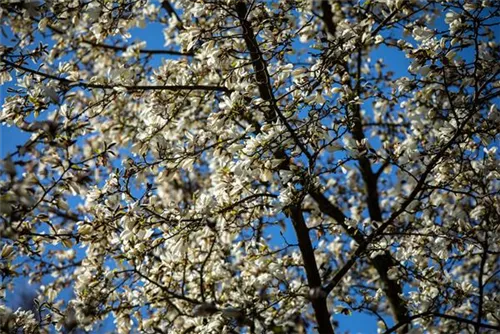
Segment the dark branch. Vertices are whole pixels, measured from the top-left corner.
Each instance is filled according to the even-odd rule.
[[[51,79],[56,80],[66,85],[70,88],[77,87],[87,88],[106,89],[123,88],[129,91],[161,90],[180,91],[184,90],[191,91],[197,90],[208,91],[219,91],[228,93],[232,91],[227,88],[219,86],[191,85],[140,85],[130,86],[118,84],[112,85],[98,84],[71,80],[54,75],[31,69],[17,64],[2,58],[1,61],[10,66],[19,70],[41,76],[47,79]]]
[[[394,264],[392,258],[388,252],[373,258],[371,262],[379,274],[383,283],[384,291],[387,297],[395,319],[398,322],[404,321],[408,315],[408,311],[400,295],[402,291],[400,284],[389,278],[388,273],[389,268]],[[382,212],[379,204],[378,183],[378,175],[373,172],[369,159],[363,155],[358,158],[361,174],[364,181],[367,194],[366,200],[369,214],[372,221],[379,222],[383,222]],[[338,271],[334,278],[326,287],[328,293],[339,283],[342,278],[366,249],[370,242],[351,232],[350,234],[359,245],[354,256],[347,262],[345,266]],[[353,125],[350,129],[354,139],[358,142],[362,142],[366,138],[363,131],[361,108],[359,104],[356,104],[351,108]],[[323,19],[330,34],[335,35],[335,28],[331,6],[328,2],[322,1]],[[356,82],[354,88],[351,82],[350,87],[356,92],[358,96],[361,96],[361,74],[362,48],[360,44],[357,55]],[[391,13],[379,26],[374,32],[375,34],[385,24],[386,20],[390,20],[395,13]],[[404,327],[401,332],[407,332],[408,328]],[[343,65],[348,70],[348,63]]]
[[[172,50],[150,49],[141,49],[140,48],[139,53],[143,54],[152,55],[168,55],[189,56],[194,56],[194,52],[183,52]],[[124,46],[117,46],[93,42],[85,40],[81,43],[87,44],[91,46],[119,51],[126,51],[128,47]]]
[[[320,333],[334,333],[330,320],[330,316],[326,302],[327,295],[322,288],[321,276],[320,276],[317,265],[312,244],[309,235],[309,231],[304,220],[302,212],[299,203],[290,207],[290,217],[296,233],[306,273],[309,289],[310,287],[310,297],[318,325],[318,329]]]
[[[179,30],[183,30],[185,29],[184,27],[181,19],[174,9],[173,7],[168,0],[164,0],[163,2],[162,0],[162,7],[166,10],[169,15],[176,18],[178,22],[177,26]]]
[[[300,203],[291,205],[289,210],[291,219],[299,242],[299,246],[303,260],[307,278],[311,293],[311,303],[313,307],[318,327],[318,331],[325,334],[334,333],[326,301],[327,294],[323,294],[322,284],[314,254],[314,250],[310,239],[309,232],[303,217]],[[251,25],[247,20],[247,8],[244,2],[241,1],[236,4],[236,11],[243,30],[243,37],[251,57],[260,96],[264,100],[270,104],[270,110],[264,114],[267,122],[272,123],[278,118],[284,124],[296,143],[311,162],[312,157],[305,146],[303,145],[293,129],[282,114],[277,105],[273,91],[266,63],[260,50]],[[280,150],[274,154],[279,158],[283,158],[288,161],[286,153]]]
[[[409,324],[414,320],[433,316],[436,317],[451,320],[458,322],[476,326],[477,328],[477,323],[471,320],[463,318],[456,316],[450,315],[434,312],[425,312],[411,316],[410,316],[403,322],[398,323],[384,332],[384,334],[388,334],[393,333],[400,328]],[[478,327],[485,328],[500,331],[500,326],[496,326],[484,323],[480,323]]]
[[[280,110],[274,95],[266,62],[256,39],[251,25],[246,19],[247,10],[246,5],[242,2],[238,2],[236,8],[243,31],[243,36],[246,45],[251,57],[259,93],[262,99],[269,103],[270,111],[266,115],[266,121],[272,123],[278,118],[287,129],[296,144],[310,161],[312,161],[312,156],[305,145],[301,141],[295,131]]]

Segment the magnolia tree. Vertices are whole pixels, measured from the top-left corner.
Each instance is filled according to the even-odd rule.
[[[0,50],[0,82],[7,85],[0,117],[3,124],[29,133],[30,139],[4,155],[0,188],[1,284],[1,331],[30,333],[79,330],[99,331],[112,325],[117,333],[333,333],[346,315],[369,314],[375,319],[369,332],[456,333],[500,331],[500,254],[498,145],[500,80],[500,47],[496,41],[500,19],[499,1],[448,0],[292,1],[187,0],[155,2],[142,0],[62,1],[1,1],[3,44]],[[7,308],[8,299],[27,281],[39,287],[33,311]],[[165,47],[152,49],[133,36],[141,28]]]

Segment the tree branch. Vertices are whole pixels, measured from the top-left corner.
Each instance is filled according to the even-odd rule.
[[[172,50],[150,49],[141,49],[138,53],[149,55],[166,55],[189,56],[194,56],[194,52],[183,52]],[[117,46],[101,43],[93,42],[89,40],[82,40],[81,43],[96,47],[118,51],[125,51],[129,46]],[[48,24],[47,27],[52,30],[52,31],[61,35],[65,35],[65,31],[51,24]],[[34,22],[40,22],[40,20],[36,18],[32,18]]]
[[[388,277],[388,270],[395,263],[388,252],[373,258],[371,262],[379,274],[383,284],[383,289],[387,297],[395,319],[398,322],[404,321],[408,314],[408,310],[400,296],[402,289],[401,285]],[[369,159],[363,155],[358,158],[361,174],[365,184],[365,188],[367,192],[367,205],[370,217],[372,221],[381,222],[383,221],[381,208],[379,204],[378,183],[378,175],[374,174]],[[336,286],[354,263],[368,247],[369,241],[363,239],[358,235],[350,233],[351,235],[359,245],[354,256],[350,259],[342,269],[338,271],[333,280],[328,284],[327,289],[328,292]],[[355,104],[352,108],[352,114],[353,124],[351,131],[354,139],[358,142],[362,142],[366,138],[364,134],[360,106],[359,104]],[[333,15],[330,4],[324,0],[322,3],[323,17],[326,27],[333,36],[335,33],[334,28]],[[350,82],[349,84],[359,97],[361,94],[361,77],[362,47],[360,44],[357,55],[356,83],[354,88]],[[400,332],[407,332],[409,328],[405,327]],[[382,27],[385,21],[374,31],[376,32]],[[388,21],[395,13],[391,14],[387,19]],[[343,65],[348,70],[348,63]]]
[[[483,315],[484,293],[484,286],[485,288],[484,279],[484,272],[487,260],[488,254],[488,243],[487,238],[483,244],[483,251],[481,255],[481,261],[479,271],[478,283],[479,287],[478,306],[478,311],[477,318],[475,326],[475,331],[479,334],[481,326],[481,322]]]
[[[194,56],[194,52],[183,52],[172,50],[150,49],[141,49],[140,48],[139,53],[143,54],[152,55],[168,55],[189,56]],[[82,43],[87,44],[91,46],[119,51],[126,51],[128,47],[126,46],[117,46],[99,43],[92,42],[87,40],[83,40]]]
[[[289,123],[278,107],[272,88],[266,62],[261,51],[260,50],[252,28],[250,24],[246,19],[247,9],[244,2],[237,2],[236,9],[243,31],[243,37],[251,57],[260,96],[264,100],[269,103],[270,111],[265,114],[266,120],[270,123],[274,122],[278,117],[287,129],[296,144],[310,161],[312,161],[312,156],[305,145],[301,141],[295,131]]]
[[[403,322],[398,323],[384,332],[384,334],[388,334],[393,333],[400,328],[409,324],[414,320],[418,319],[432,316],[446,319],[454,321],[471,325],[478,326],[477,323],[471,320],[463,318],[456,316],[435,312],[422,312],[424,313],[417,314],[409,317]],[[478,327],[485,328],[495,330],[500,330],[500,326],[496,326],[484,323],[480,323]]]
[[[326,302],[327,295],[322,288],[322,284],[315,258],[314,251],[309,235],[309,230],[304,220],[302,212],[299,204],[295,204],[290,207],[290,217],[296,233],[306,273],[309,289],[310,287],[310,297],[318,325],[318,329],[319,333],[334,333],[330,320],[330,314]]]
[[[330,321],[330,314],[326,302],[327,295],[323,293],[322,284],[314,254],[314,250],[309,235],[309,230],[305,223],[301,209],[301,204],[295,204],[290,207],[290,215],[299,243],[299,248],[302,255],[308,283],[311,293],[311,301],[318,326],[318,331],[325,334],[334,333],[332,325]],[[296,143],[311,162],[312,157],[305,146],[302,143],[279,109],[274,96],[266,63],[260,50],[251,26],[247,19],[247,8],[244,2],[241,1],[236,4],[236,11],[243,30],[243,36],[251,57],[260,96],[264,100],[270,104],[270,111],[264,113],[267,122],[273,123],[278,117],[287,128]],[[279,153],[274,153],[280,158],[286,158],[286,154],[282,149]]]
[[[7,60],[2,57],[0,61],[12,67],[25,72],[41,76],[47,79],[50,79],[58,81],[66,85],[70,88],[76,87],[89,88],[106,89],[123,88],[129,91],[161,90],[179,91],[183,90],[194,91],[192,90],[213,91],[217,91],[229,93],[232,91],[227,88],[219,86],[191,85],[140,85],[130,86],[118,84],[110,85],[85,82],[79,81],[75,81],[64,78],[32,69],[26,67]]]
[[[331,37],[335,37],[336,30],[336,26],[334,22],[333,21],[333,14],[331,6],[327,0],[322,0],[321,3],[321,9],[323,13],[323,17],[322,17],[324,24],[325,22],[327,32],[328,32],[333,36]]]
[[[402,7],[400,8],[396,8],[386,17],[383,20],[371,33],[372,38],[373,37],[377,35],[380,30],[386,26],[389,22],[398,12],[402,11],[403,8]],[[403,6],[405,5],[403,2]]]
[[[179,30],[183,30],[185,29],[184,27],[181,19],[174,9],[173,7],[168,0],[163,0],[161,4],[164,9],[166,10],[169,15],[176,18],[178,22],[177,26]]]

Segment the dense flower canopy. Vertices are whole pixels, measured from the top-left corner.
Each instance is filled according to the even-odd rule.
[[[500,219],[498,130],[500,117],[496,104],[500,95],[499,1],[492,0],[332,0],[328,1],[194,0],[162,1],[132,0],[70,0],[62,1],[1,1],[0,11],[4,44],[0,47],[0,83],[6,86],[0,122],[30,134],[29,140],[3,156],[0,181],[0,238],[1,258],[0,331],[30,333],[81,330],[98,332],[104,321],[113,322],[116,333],[333,333],[339,325],[337,315],[366,313],[379,323],[370,332],[421,332],[444,333],[500,331]],[[39,286],[34,310],[9,309],[6,300],[21,278]],[[164,48],[153,49],[133,37],[134,30],[161,26]]]

